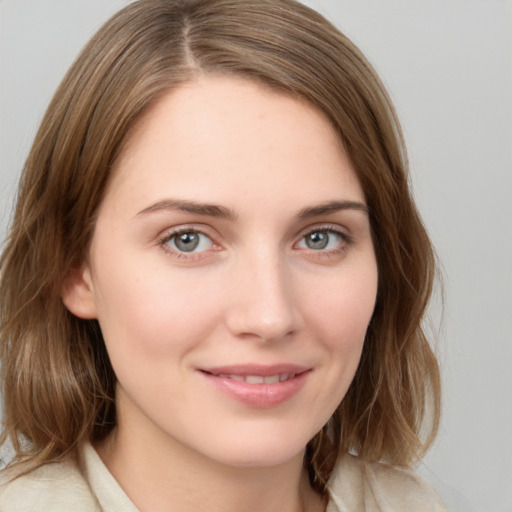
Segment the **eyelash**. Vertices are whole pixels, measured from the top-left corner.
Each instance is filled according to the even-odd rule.
[[[306,239],[309,236],[315,233],[326,233],[330,235],[335,235],[340,238],[340,245],[334,249],[324,250],[317,250],[309,249],[311,257],[320,258],[329,258],[337,256],[346,251],[354,242],[353,237],[346,232],[342,230],[337,226],[327,226],[314,226],[300,236],[299,242]]]
[[[202,258],[205,251],[199,252],[192,252],[180,251],[167,245],[170,241],[184,234],[192,234],[201,235],[209,239],[214,247],[218,247],[209,235],[198,229],[193,227],[182,227],[165,233],[158,239],[158,245],[167,253],[179,259],[186,259],[192,261],[197,260]],[[212,249],[214,250],[221,250],[220,249]]]
[[[204,258],[204,253],[209,251],[192,252],[181,251],[169,246],[168,243],[183,234],[195,234],[206,237],[209,239],[216,252],[222,249],[213,241],[211,237],[199,229],[185,226],[165,233],[158,239],[158,245],[167,253],[179,259],[186,259],[190,261],[194,261]],[[312,257],[319,258],[330,258],[346,251],[354,241],[352,236],[341,230],[336,226],[316,226],[301,234],[299,241],[294,244],[294,247],[309,236],[315,233],[325,233],[338,236],[341,241],[340,246],[330,250],[298,249],[300,250],[309,251]]]

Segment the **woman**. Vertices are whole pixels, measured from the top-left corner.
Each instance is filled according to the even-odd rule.
[[[420,458],[434,437],[439,419],[439,378],[437,364],[420,326],[430,293],[434,270],[433,252],[408,190],[406,162],[399,126],[387,95],[370,65],[350,42],[317,13],[291,0],[142,0],[129,5],[109,21],[89,43],[65,77],[44,118],[22,175],[16,212],[1,263],[1,324],[4,433],[13,443],[17,456],[2,478],[0,510],[142,510],[263,510],[267,511],[444,510],[439,498],[407,468]]]

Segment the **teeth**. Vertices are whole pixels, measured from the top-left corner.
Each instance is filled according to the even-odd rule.
[[[235,380],[239,380],[237,381],[243,382],[245,379],[243,375],[228,375],[227,377],[230,379]]]
[[[278,374],[270,376],[246,375],[248,376],[233,374],[219,374],[218,377],[224,378],[228,378],[232,380],[249,383],[250,384],[271,384],[286,381],[296,376],[293,374],[284,373],[286,374]]]
[[[246,376],[245,379],[246,382],[250,384],[257,384],[264,383],[265,379],[263,376]]]

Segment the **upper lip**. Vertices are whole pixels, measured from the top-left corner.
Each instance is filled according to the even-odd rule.
[[[205,367],[199,368],[199,370],[213,375],[230,375],[253,376],[261,376],[265,377],[282,374],[300,374],[312,369],[311,367],[302,365],[284,363],[280,364],[267,365],[255,364],[240,364],[211,367]]]

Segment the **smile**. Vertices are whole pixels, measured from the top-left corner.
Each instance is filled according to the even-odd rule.
[[[226,374],[220,374],[214,375],[218,377],[230,379],[241,382],[245,382],[249,384],[270,384],[287,381],[293,378],[298,374],[292,373],[283,373],[269,376],[255,375]]]
[[[219,391],[223,395],[247,406],[258,408],[267,408],[276,406],[287,402],[300,392],[307,381],[312,372],[312,368],[294,365],[281,365],[267,366],[243,365],[208,369],[201,369],[200,372],[213,387],[214,391]]]

